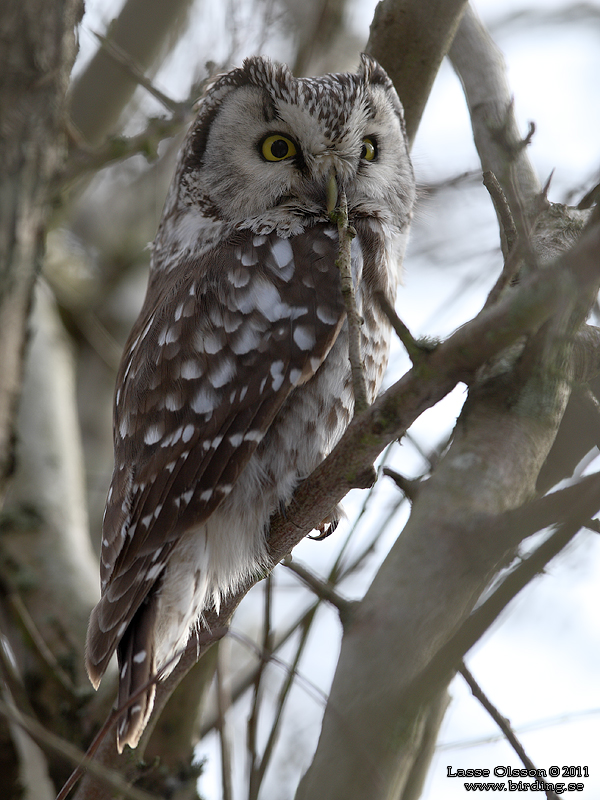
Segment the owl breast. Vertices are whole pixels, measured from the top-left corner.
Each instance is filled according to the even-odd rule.
[[[347,321],[343,320],[338,334],[320,364],[311,359],[316,369],[290,391],[226,498],[206,522],[189,530],[172,555],[163,579],[161,594],[163,606],[174,607],[166,598],[170,587],[185,584],[183,572],[193,573],[198,579],[186,583],[196,586],[193,600],[175,601],[181,632],[209,601],[218,608],[221,597],[258,568],[268,565],[266,535],[270,514],[286,505],[299,482],[310,474],[338,442],[353,416],[354,400],[348,349]],[[372,220],[358,220],[358,234],[352,241],[352,266],[358,310],[364,320],[361,331],[363,362],[369,402],[376,397],[386,368],[389,349],[389,324],[375,298],[375,291],[382,291],[393,296],[398,278],[396,261],[392,260],[381,226]],[[317,251],[325,240],[331,241],[330,264],[337,249],[337,232],[329,226],[320,226],[328,234],[323,240],[311,232],[310,239]],[[158,662],[165,663],[181,643],[181,636],[170,633],[164,642]],[[314,347],[310,326],[300,323],[291,334],[303,347]],[[338,298],[332,307],[340,309],[341,293],[338,273],[331,290]],[[315,313],[331,324],[334,319],[322,304]],[[302,279],[309,284],[310,271]],[[278,238],[274,233],[271,238],[277,243]]]
[[[271,502],[271,512],[279,503],[287,501],[300,480],[308,476],[327,455],[339,440],[353,416],[354,399],[348,349],[348,321],[344,321],[338,337],[323,363],[307,383],[290,394],[283,405],[255,455],[256,467],[251,463],[250,468],[269,475],[280,488],[280,495]],[[390,326],[375,297],[378,290],[394,298],[398,280],[397,262],[387,248],[381,225],[377,221],[361,219],[356,223],[357,235],[352,242],[352,270],[356,293],[357,309],[363,320],[361,331],[361,351],[369,403],[373,402],[380,388],[388,361],[390,338]]]

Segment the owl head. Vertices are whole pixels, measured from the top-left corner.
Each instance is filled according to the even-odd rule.
[[[371,58],[363,54],[358,72],[325,75],[317,78],[295,78],[286,66],[261,57],[246,58],[242,66],[218,77],[208,88],[184,144],[156,244],[169,239],[171,263],[174,243],[195,250],[224,237],[223,226],[265,234],[275,230],[282,236],[294,235],[317,222],[327,220],[327,190],[332,180],[346,193],[350,217],[374,217],[394,227],[395,221],[405,220],[414,198],[414,183],[405,136],[402,106],[387,73]]]

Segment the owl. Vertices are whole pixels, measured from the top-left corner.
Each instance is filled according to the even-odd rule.
[[[248,577],[270,568],[267,541],[269,517],[288,502],[297,484],[313,470],[338,441],[352,417],[354,402],[348,351],[346,312],[340,288],[337,226],[330,221],[332,185],[346,194],[350,224],[357,230],[350,251],[357,306],[362,319],[362,354],[370,403],[377,394],[387,362],[391,329],[374,296],[381,291],[394,302],[415,194],[401,105],[389,77],[373,59],[363,55],[358,72],[295,79],[286,66],[256,56],[216,79],[208,89],[184,143],[153,247],[148,288],[143,307],[127,342],[118,374],[114,407],[114,467],[103,523],[100,600],[90,616],[86,652],[88,674],[96,689],[116,649],[119,669],[119,707],[160,672],[163,678],[173,669],[195,625]],[[117,747],[136,746],[152,711],[154,683],[132,702],[118,721]]]

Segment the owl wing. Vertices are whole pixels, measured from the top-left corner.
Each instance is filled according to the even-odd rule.
[[[120,638],[164,569],[170,553],[183,532],[207,519],[227,496],[288,395],[314,374],[335,342],[345,317],[337,265],[337,231],[321,224],[291,239],[243,233],[236,240],[178,268],[181,277],[161,292],[159,281],[150,286],[146,302],[128,343],[117,381],[115,420],[115,466],[104,519],[101,563],[102,597],[91,617],[87,648],[88,667],[93,684],[97,685]]]

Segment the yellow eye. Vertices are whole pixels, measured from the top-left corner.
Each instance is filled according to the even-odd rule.
[[[261,153],[266,160],[271,162],[280,161],[293,157],[297,152],[295,144],[288,138],[280,134],[273,134],[264,139],[261,146]]]
[[[376,140],[370,137],[365,137],[362,141],[361,158],[368,161],[372,161],[376,160],[378,153]]]

